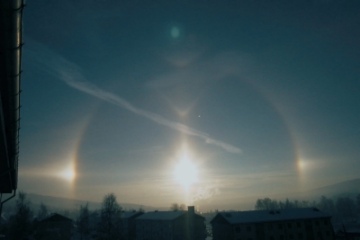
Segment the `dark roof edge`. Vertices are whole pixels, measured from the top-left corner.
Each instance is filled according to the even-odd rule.
[[[2,101],[4,114],[4,119],[7,153],[8,169],[5,170],[5,174],[10,176],[9,186],[4,187],[0,192],[10,193],[17,189],[18,171],[19,143],[20,119],[20,97],[21,63],[22,53],[21,49],[23,44],[22,41],[22,11],[24,7],[24,0],[10,0],[2,3],[3,9],[7,17],[4,36],[7,38],[4,51],[6,66],[6,70],[4,84],[6,87],[3,91]]]

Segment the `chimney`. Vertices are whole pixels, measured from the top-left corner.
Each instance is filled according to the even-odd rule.
[[[187,238],[185,239],[192,240],[194,239],[195,227],[195,211],[195,207],[193,206],[188,206],[187,219]]]
[[[193,206],[188,206],[188,213],[191,214],[195,214],[195,207]]]

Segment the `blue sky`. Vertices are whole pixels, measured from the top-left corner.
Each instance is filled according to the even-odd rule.
[[[174,202],[194,204],[200,207],[237,208],[243,197],[289,196],[293,193],[359,177],[360,108],[360,57],[359,2],[353,1],[228,1],[158,1],[149,4],[144,1],[66,1],[28,2],[24,14],[24,33],[21,124],[21,147],[19,165],[19,188],[29,192],[94,201],[100,201],[106,192],[114,192],[120,201],[156,206],[169,206]],[[197,180],[186,189],[172,176],[184,153],[197,170]]]

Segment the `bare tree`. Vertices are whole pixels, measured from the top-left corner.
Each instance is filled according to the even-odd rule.
[[[318,208],[323,211],[328,213],[332,214],[336,213],[335,208],[335,204],[332,198],[328,198],[325,196],[321,196],[321,197],[317,205]]]
[[[112,239],[116,240],[121,238],[121,232],[119,226],[120,226],[121,216],[121,212],[122,208],[121,207],[118,203],[116,197],[113,193],[112,193],[105,195],[105,196],[102,203],[102,207],[100,213],[100,219],[98,235],[100,240],[108,240]]]
[[[88,207],[88,203],[87,202],[85,206],[81,205],[80,208],[78,217],[76,221],[77,225],[77,230],[80,236],[80,240],[87,239],[90,234],[90,212]]]
[[[184,204],[173,203],[170,208],[170,210],[175,211],[185,211],[186,209],[186,205]]]
[[[40,220],[41,220],[47,217],[48,215],[48,210],[47,206],[43,203],[41,202],[38,213],[37,214],[37,219]]]
[[[349,221],[354,221],[356,218],[356,214],[355,216],[356,210],[356,206],[353,199],[352,199],[348,197],[341,197],[337,199],[335,204],[338,212],[339,217],[344,221],[346,222]]]
[[[261,199],[257,199],[255,206],[255,209],[258,210],[274,210],[279,209],[279,203],[275,200],[271,200],[271,199],[267,197],[268,198]]]
[[[31,233],[31,229],[33,214],[30,207],[30,201],[27,200],[26,193],[22,192],[19,192],[18,195],[16,202],[16,214],[11,217],[10,222],[9,234],[11,239],[23,239],[30,235]]]
[[[145,213],[145,211],[143,207],[141,205],[137,211],[141,213]]]

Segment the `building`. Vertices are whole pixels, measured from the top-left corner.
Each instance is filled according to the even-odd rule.
[[[139,240],[204,240],[206,237],[205,218],[195,213],[195,210],[193,206],[189,206],[187,211],[161,211],[147,212],[140,216],[136,220],[136,239]]]
[[[55,213],[37,223],[37,226],[35,235],[36,239],[51,239],[55,240],[59,239],[59,240],[72,239],[73,229],[74,228],[72,219],[66,217],[56,213]]]
[[[352,222],[354,223],[339,224],[339,225],[335,227],[334,225],[335,235],[335,239],[338,240],[360,240],[360,223],[356,222]]]
[[[120,228],[121,228],[122,239],[127,240],[134,240],[135,238],[136,232],[135,219],[143,214],[143,212],[137,211],[127,211],[121,213],[121,220],[120,224],[121,224]]]
[[[20,90],[22,43],[22,12],[24,5],[23,0],[5,0],[0,2],[0,91],[0,172],[0,192],[1,196],[0,203],[0,214],[4,203],[15,196],[17,187],[18,173],[19,143],[20,115]],[[12,194],[8,197],[2,194]]]
[[[213,240],[297,240],[333,240],[334,238],[333,228],[331,222],[331,216],[322,212],[315,208],[301,208],[297,209],[290,209],[274,211],[254,211],[232,212],[222,212],[217,214],[211,221],[213,237]]]

